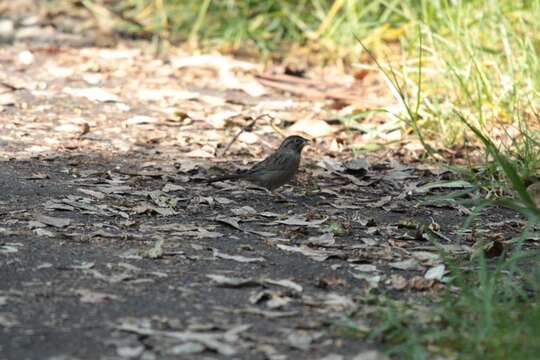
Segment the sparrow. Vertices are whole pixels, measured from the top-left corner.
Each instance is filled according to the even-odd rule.
[[[239,173],[213,178],[208,181],[210,183],[227,180],[234,180],[239,179],[246,180],[258,186],[265,188],[270,191],[273,191],[291,180],[296,174],[298,170],[301,158],[301,154],[304,147],[309,144],[310,141],[300,136],[293,135],[285,138],[277,150],[266,158],[249,169]]]

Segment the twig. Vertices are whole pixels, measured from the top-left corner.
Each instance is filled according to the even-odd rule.
[[[430,232],[437,236],[438,237],[450,243],[454,242],[449,238],[441,233],[441,232],[430,229]]]
[[[0,80],[0,85],[5,87],[7,88],[11,91],[15,91],[19,90],[24,89],[23,87],[19,87],[11,84],[2,80]]]
[[[275,118],[271,117],[270,125],[275,132],[279,134],[284,138],[287,137],[287,133],[286,135],[280,128],[278,128],[274,122]]]
[[[129,23],[138,27],[144,31],[145,25],[140,22],[136,19],[126,14],[126,10],[115,10],[117,9],[107,7],[105,4],[98,4],[89,0],[83,0],[82,3],[95,17],[102,16],[107,16],[110,20],[111,15],[113,15],[125,22]]]
[[[231,140],[225,148],[220,155],[220,157],[224,156],[228,150],[229,150],[232,145],[244,131],[252,131],[254,125],[255,125],[256,121],[265,116],[269,116],[273,119],[270,115],[265,113],[265,114],[260,115],[252,120],[252,121],[241,129]],[[216,157],[218,156],[216,153]]]

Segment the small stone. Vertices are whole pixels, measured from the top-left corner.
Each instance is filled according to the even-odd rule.
[[[0,19],[0,43],[10,43],[13,41],[14,37],[14,24],[12,20],[6,19]]]

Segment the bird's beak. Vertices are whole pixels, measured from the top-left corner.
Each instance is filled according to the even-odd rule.
[[[304,139],[304,146],[312,144],[310,143],[312,142],[308,139],[305,139],[304,137],[303,141]]]

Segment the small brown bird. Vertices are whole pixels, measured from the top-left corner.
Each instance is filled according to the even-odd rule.
[[[301,158],[301,153],[304,148],[310,141],[302,137],[294,135],[285,138],[278,149],[266,158],[249,169],[239,173],[214,178],[209,180],[209,183],[226,180],[243,179],[253,183],[254,184],[272,191],[285,184],[291,180],[296,174],[298,170]]]

